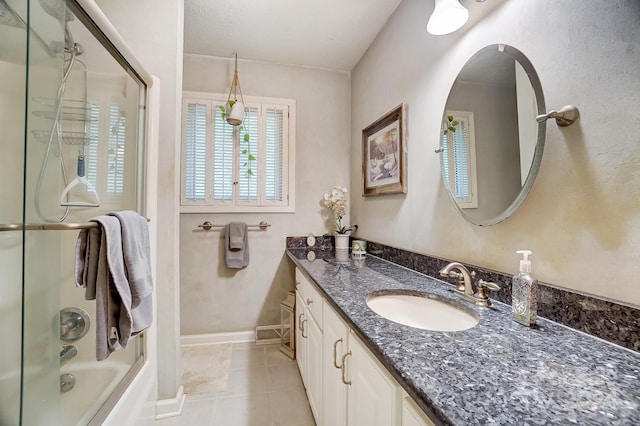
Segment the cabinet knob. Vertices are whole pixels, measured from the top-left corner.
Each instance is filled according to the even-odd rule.
[[[311,299],[307,299],[306,302],[307,305],[311,305],[313,302],[313,300]]]

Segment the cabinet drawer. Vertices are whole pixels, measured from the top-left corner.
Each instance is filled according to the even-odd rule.
[[[299,292],[310,315],[316,322],[320,329],[322,330],[323,326],[323,298],[313,284],[296,268],[296,285]]]

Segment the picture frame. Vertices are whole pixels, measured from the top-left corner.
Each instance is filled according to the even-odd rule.
[[[392,194],[407,194],[406,139],[406,105],[402,103],[362,130],[362,162],[363,196],[374,196]]]

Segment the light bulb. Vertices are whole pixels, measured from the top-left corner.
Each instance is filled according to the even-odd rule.
[[[457,0],[435,0],[435,8],[427,24],[427,30],[430,34],[437,35],[443,35],[451,33],[459,29],[467,22],[469,14],[467,9],[460,4]]]

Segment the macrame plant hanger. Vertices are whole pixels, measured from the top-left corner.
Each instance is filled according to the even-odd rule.
[[[229,124],[236,126],[240,125],[244,118],[244,108],[245,110],[243,95],[241,89],[238,75],[237,52],[235,55],[235,67],[234,74],[227,102],[227,110],[226,119]],[[238,91],[240,94],[240,101],[238,101]]]

